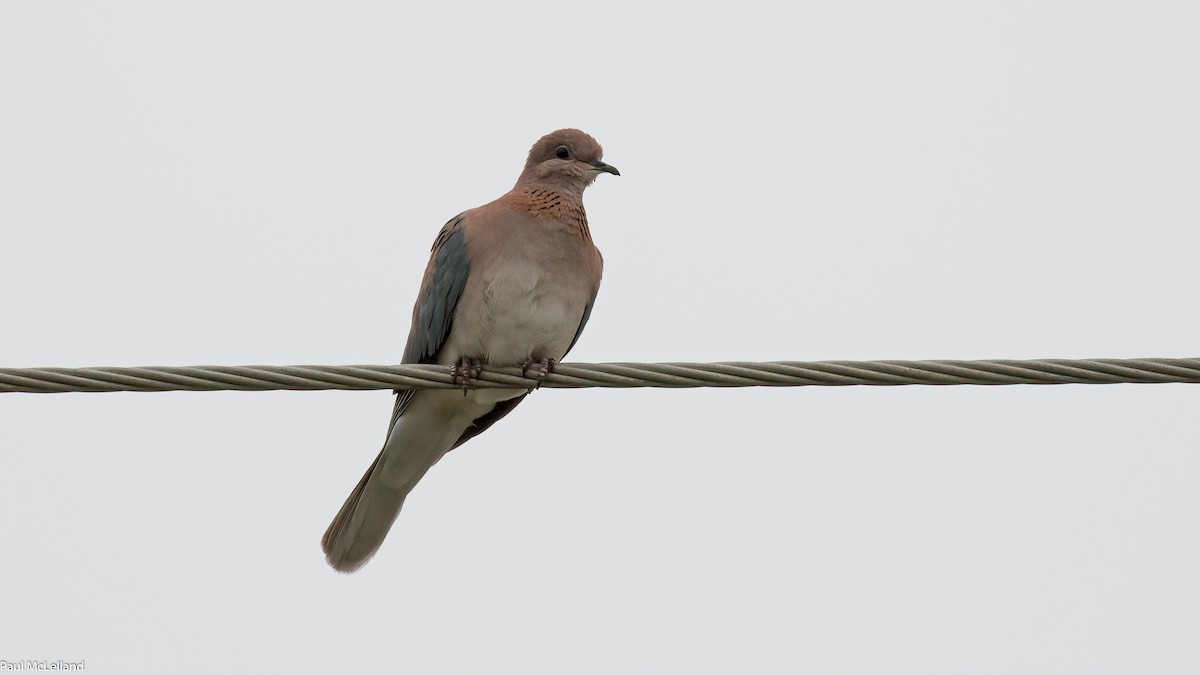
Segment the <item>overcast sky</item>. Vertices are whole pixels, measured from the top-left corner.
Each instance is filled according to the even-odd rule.
[[[652,361],[1199,356],[1200,10],[1195,2],[865,2],[704,5],[693,3],[507,3],[117,2],[3,2],[0,14],[0,366],[397,363],[431,242],[446,219],[509,190],[534,139],[570,125],[595,135],[622,177],[601,176],[586,196],[592,232],[606,259],[604,285],[574,361]],[[444,459],[415,490],[379,555],[357,575],[334,574],[320,552],[319,537],[382,443],[392,402],[389,392],[0,395],[0,660],[85,660],[88,673],[376,672],[438,674],[643,673],[1194,673],[1200,670],[1200,385],[539,391],[499,425]]]

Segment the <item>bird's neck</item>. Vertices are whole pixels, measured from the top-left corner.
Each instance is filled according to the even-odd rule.
[[[515,207],[528,213],[535,218],[545,218],[560,221],[572,227],[587,241],[591,241],[586,214],[582,201],[582,195],[560,187],[546,184],[528,184],[516,186],[509,195]]]

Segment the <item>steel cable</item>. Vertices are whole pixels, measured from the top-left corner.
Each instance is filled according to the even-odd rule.
[[[1149,358],[1131,359],[801,361],[688,363],[561,363],[539,385],[544,388],[630,387],[689,388],[695,387],[965,385],[1163,383],[1200,383],[1200,358]],[[181,391],[347,390],[457,388],[448,367],[437,365],[353,365],[349,366],[227,366],[61,368],[0,368],[0,392],[50,393],[135,391],[142,392]],[[520,367],[485,367],[479,378],[468,385],[473,388],[530,388],[539,386],[537,380],[522,375]]]

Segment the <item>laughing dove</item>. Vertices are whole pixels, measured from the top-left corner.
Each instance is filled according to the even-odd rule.
[[[515,187],[497,200],[454,217],[438,232],[418,296],[402,362],[449,365],[457,383],[466,385],[485,365],[520,366],[540,379],[572,348],[588,320],[601,279],[602,257],[592,241],[581,194],[600,173],[620,174],[615,168],[601,161],[602,149],[595,139],[580,130],[563,129],[544,136],[534,144]],[[364,565],[379,548],[412,488],[445,453],[478,435],[516,407],[529,392],[524,389],[398,390],[389,431],[383,448],[329,526],[321,542],[329,564],[340,572],[351,572]]]

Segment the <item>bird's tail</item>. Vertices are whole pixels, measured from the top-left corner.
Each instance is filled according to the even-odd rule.
[[[408,494],[425,473],[449,448],[442,432],[427,433],[438,425],[421,424],[421,420],[407,414],[397,421],[384,447],[345,502],[322,537],[322,547],[328,563],[339,572],[353,572],[367,562],[379,548],[399,513]]]
[[[367,562],[378,549],[403,506],[407,491],[389,489],[381,485],[371,485],[371,479],[382,455],[382,451],[349,496],[323,535],[321,543],[328,563],[339,572],[352,572]]]

